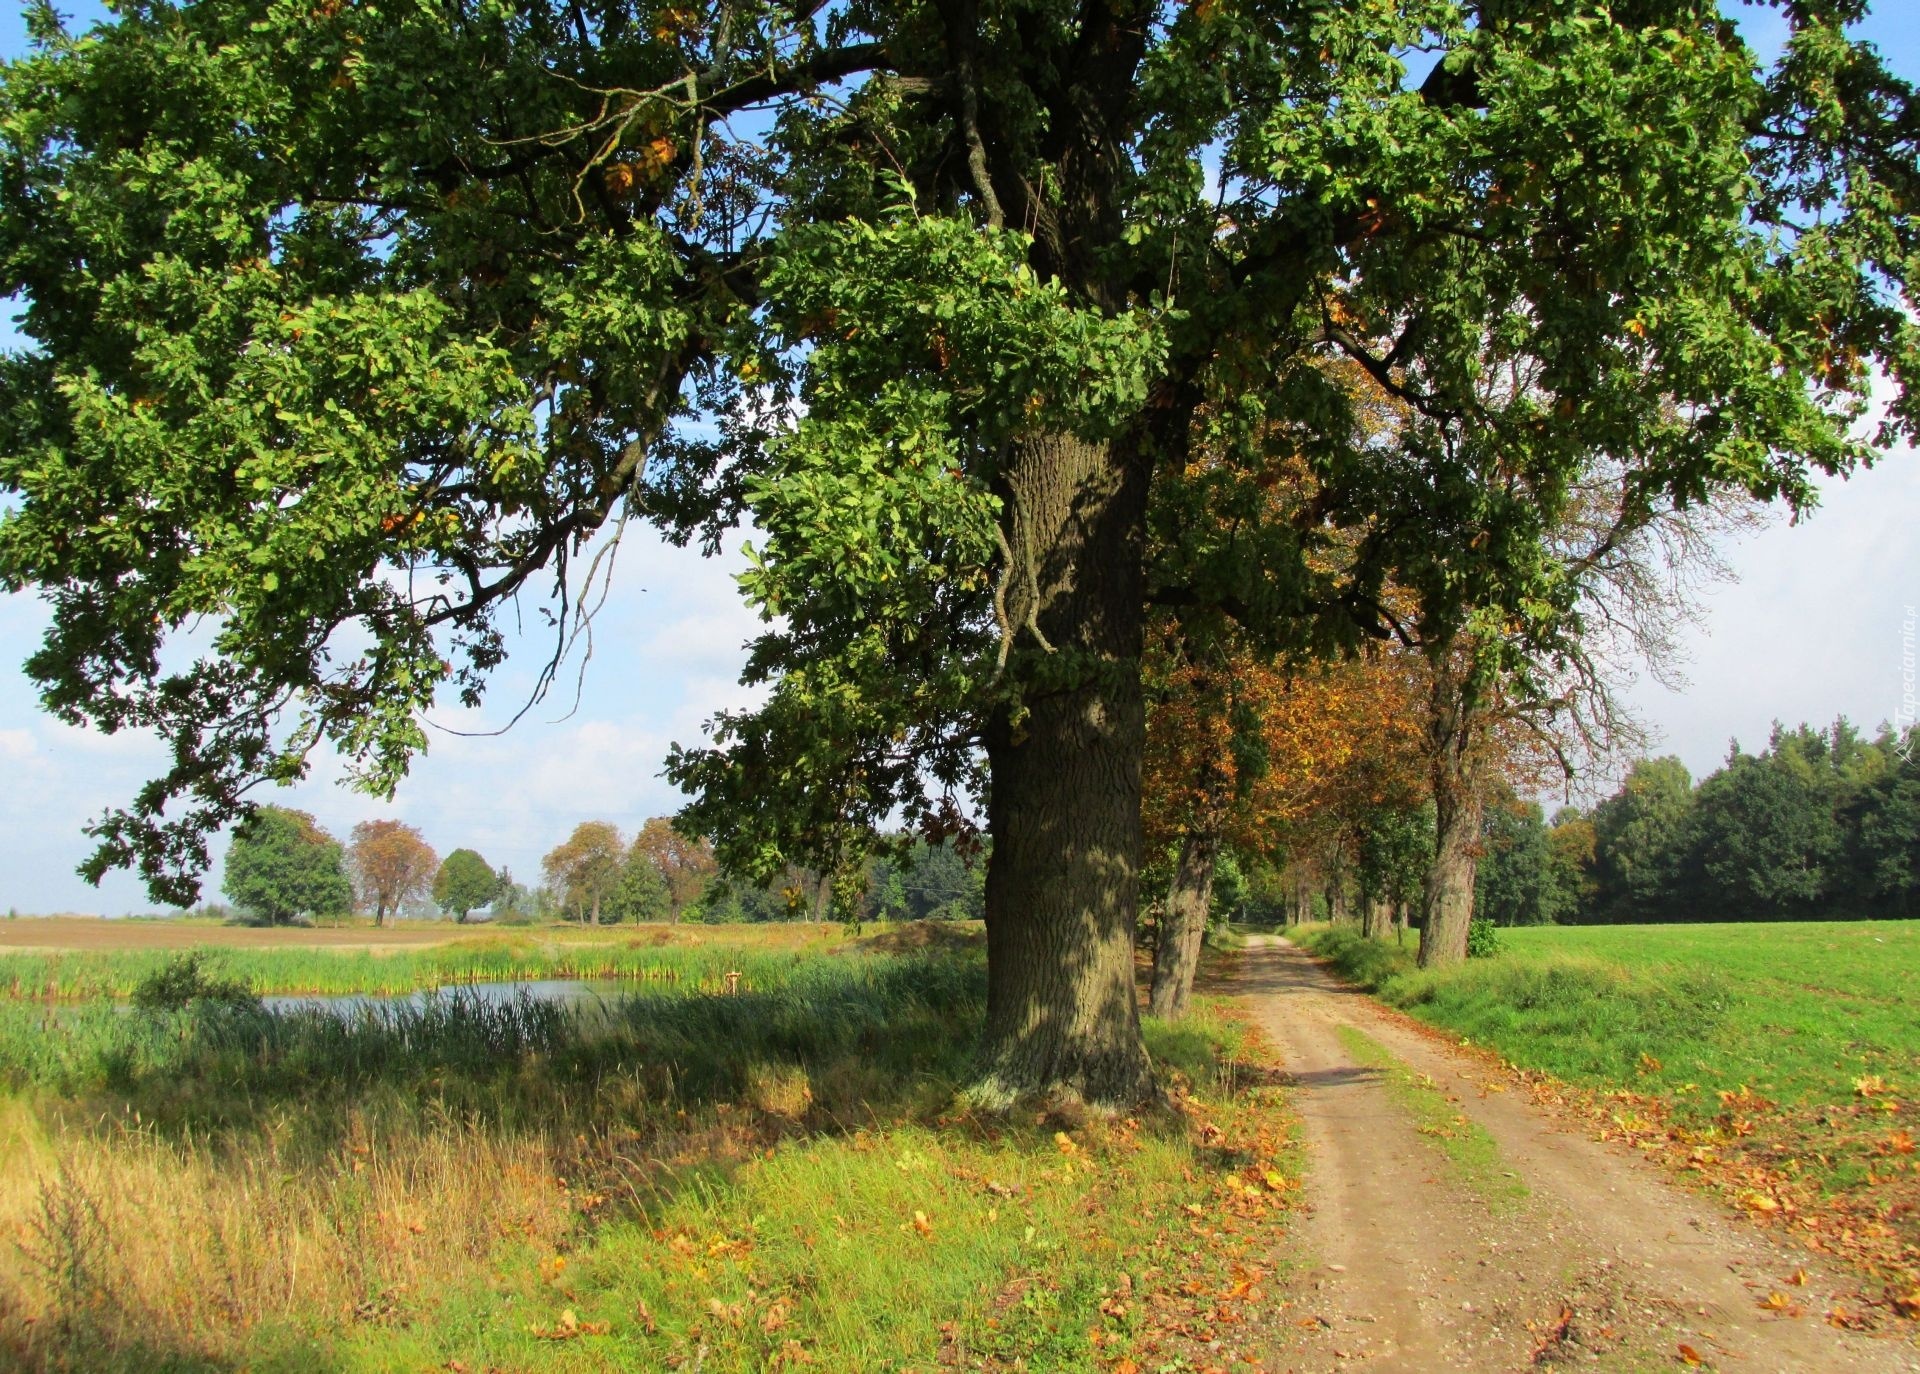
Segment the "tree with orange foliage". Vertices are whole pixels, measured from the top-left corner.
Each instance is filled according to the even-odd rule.
[[[626,848],[618,828],[607,821],[581,822],[566,840],[543,857],[542,868],[547,881],[560,895],[563,905],[574,910],[583,923],[600,924],[602,906],[618,886]]]
[[[647,820],[633,842],[632,853],[643,857],[659,871],[667,886],[670,922],[677,924],[687,906],[699,898],[718,871],[717,862],[707,839],[684,835],[669,818],[657,817]]]
[[[1209,911],[1213,870],[1223,846],[1253,857],[1350,838],[1368,807],[1418,800],[1418,732],[1404,656],[1384,647],[1346,660],[1291,669],[1214,646],[1196,651],[1170,622],[1149,650],[1157,691],[1148,713],[1144,822],[1149,846],[1178,853],[1160,919],[1151,996],[1152,1014],[1178,1018],[1186,1009]]]
[[[396,820],[380,819],[361,822],[353,828],[346,857],[360,904],[373,908],[376,926],[384,926],[388,913],[397,912],[403,902],[427,891],[440,862],[437,854],[416,828]]]

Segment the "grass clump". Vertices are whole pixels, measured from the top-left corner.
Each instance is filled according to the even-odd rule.
[[[136,1008],[151,1011],[181,1011],[196,1003],[219,1003],[259,1010],[259,998],[243,979],[218,976],[210,970],[207,952],[194,950],[172,958],[134,985],[130,1000]]]

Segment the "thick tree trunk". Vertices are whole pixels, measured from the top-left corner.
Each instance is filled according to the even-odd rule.
[[[1393,913],[1391,904],[1381,898],[1369,899],[1364,909],[1363,934],[1370,939],[1384,939],[1390,931]]]
[[[1187,1011],[1209,914],[1212,883],[1219,847],[1218,832],[1210,828],[1190,832],[1184,839],[1159,924],[1149,1005],[1151,1015],[1170,1020],[1182,1018]]]
[[[996,598],[1011,654],[1006,671],[1022,688],[1017,706],[998,708],[985,731],[991,778],[988,818],[993,844],[985,891],[988,942],[988,1004],[975,1099],[994,1106],[1040,1096],[1124,1107],[1154,1096],[1156,1086],[1141,1037],[1133,961],[1141,830],[1140,803],[1145,715],[1139,665],[1144,635],[1142,548],[1146,468],[1122,447],[1048,433],[1015,444],[1004,490],[1012,561]]]
[[[1451,662],[1436,669],[1429,726],[1437,842],[1423,897],[1423,917],[1418,962],[1423,969],[1464,961],[1472,913],[1483,808],[1476,773],[1476,720],[1472,686],[1464,670]]]

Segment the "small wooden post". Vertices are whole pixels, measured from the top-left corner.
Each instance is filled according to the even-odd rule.
[[[737,971],[728,971],[724,976],[727,995],[737,995],[742,975]]]

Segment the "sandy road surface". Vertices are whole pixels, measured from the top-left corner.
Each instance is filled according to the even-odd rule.
[[[1852,1286],[1669,1182],[1654,1165],[1596,1141],[1500,1084],[1488,1086],[1486,1067],[1407,1027],[1396,1015],[1346,988],[1290,943],[1277,941],[1247,951],[1226,989],[1241,994],[1282,1055],[1308,1150],[1307,1207],[1294,1236],[1304,1267],[1285,1296],[1287,1343],[1269,1367],[1299,1371],[1502,1371],[1560,1367],[1629,1370],[1685,1368],[1682,1345],[1707,1368],[1728,1371],[1920,1371],[1920,1351],[1907,1336],[1877,1337],[1840,1331],[1823,1320],[1833,1298]],[[1457,1111],[1484,1127],[1498,1144],[1502,1167],[1527,1184],[1528,1198],[1493,1207],[1467,1187],[1374,1070],[1357,1063],[1337,1032],[1342,1025],[1359,1030],[1456,1100]],[[1774,1290],[1788,1293],[1805,1315],[1789,1318],[1759,1304]],[[1786,1281],[1802,1265],[1810,1277],[1800,1286]]]

